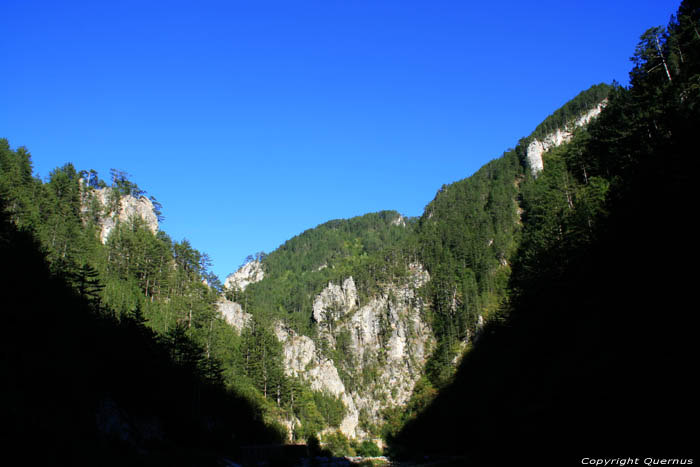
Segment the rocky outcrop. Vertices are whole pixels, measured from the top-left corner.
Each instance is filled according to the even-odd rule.
[[[563,128],[559,128],[554,132],[549,134],[541,141],[537,139],[533,139],[528,146],[527,151],[527,162],[532,174],[536,177],[544,168],[542,155],[550,149],[558,146],[566,142],[570,141],[576,128],[587,125],[592,119],[598,116],[608,100],[604,100],[593,108],[576,119],[570,122]]]
[[[379,415],[384,408],[406,404],[421,373],[434,343],[432,332],[422,316],[424,305],[416,290],[429,280],[429,275],[420,264],[411,264],[408,279],[399,284],[388,284],[365,305],[360,306],[356,286],[352,277],[346,278],[341,285],[331,283],[314,299],[313,316],[318,326],[319,338],[324,342],[325,352],[320,349],[311,338],[299,335],[279,324],[276,329],[277,338],[283,343],[284,366],[288,375],[301,377],[315,390],[329,392],[343,400],[347,410],[339,429],[347,436],[353,438],[366,438],[365,423],[377,424],[381,422]]]
[[[108,236],[117,224],[121,222],[126,222],[135,217],[143,221],[145,227],[155,234],[159,227],[158,220],[153,203],[145,196],[136,197],[129,195],[119,195],[117,191],[110,187],[103,188],[91,188],[83,191],[83,214],[91,210],[93,218],[100,229],[100,239],[103,244],[107,241]]]
[[[358,299],[356,287],[353,278],[350,277],[345,280],[341,286],[330,283],[316,298],[313,303],[313,319],[318,323],[331,321],[337,318],[351,310],[358,305]]]
[[[346,436],[354,436],[358,423],[358,410],[351,395],[347,390],[339,375],[338,370],[332,360],[320,352],[312,339],[306,336],[300,335],[278,323],[275,330],[277,337],[283,345],[283,352],[285,372],[288,376],[299,377],[309,383],[312,390],[322,392],[327,392],[341,399],[346,408],[346,415],[342,421],[339,428]]]
[[[312,390],[331,394],[343,400],[346,411],[338,429],[350,438],[366,438],[369,434],[366,429],[369,424],[381,425],[380,413],[386,408],[403,405],[408,402],[416,382],[422,373],[435,341],[432,331],[423,317],[424,303],[416,291],[431,279],[421,264],[410,264],[405,279],[395,283],[385,284],[378,293],[362,304],[353,276],[345,278],[341,284],[330,283],[314,298],[312,316],[317,325],[318,334],[316,340],[296,332],[277,321],[274,328],[275,335],[282,344],[284,370],[288,376],[300,378],[308,383]],[[253,316],[244,312],[239,304],[221,298],[217,307],[228,323],[239,331],[250,324]],[[263,278],[260,262],[249,263],[227,278],[227,287],[242,288]],[[296,423],[292,420],[284,420],[291,433]]]
[[[398,217],[391,221],[391,225],[403,227],[407,227],[406,226],[405,218],[401,215],[398,216]]]
[[[264,273],[262,263],[258,260],[253,260],[243,265],[235,272],[226,277],[224,285],[224,289],[233,291],[242,292],[249,285],[261,281],[264,277]],[[238,303],[221,298],[216,306],[219,312],[228,324],[235,328],[240,333],[244,327],[248,326],[252,319],[252,315],[243,311],[242,306]]]
[[[240,304],[222,298],[217,302],[216,307],[228,324],[234,328],[240,333],[244,327],[249,325],[252,318],[251,314],[244,312]]]
[[[264,277],[264,272],[262,263],[258,260],[253,260],[243,265],[235,272],[226,277],[224,284],[224,288],[232,290],[236,290],[243,291],[249,285],[261,281]]]

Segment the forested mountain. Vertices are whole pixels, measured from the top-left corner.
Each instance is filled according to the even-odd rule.
[[[92,170],[79,172],[70,163],[53,171],[45,182],[34,177],[29,151],[0,142],[0,195],[3,204],[0,242],[8,301],[8,339],[3,342],[3,371],[11,376],[2,410],[13,427],[2,437],[27,443],[40,436],[69,447],[46,454],[48,462],[65,455],[83,462],[114,452],[116,461],[171,462],[172,454],[212,460],[242,444],[286,440],[300,443],[318,437],[333,453],[375,453],[387,439],[395,456],[457,455],[476,465],[499,465],[526,451],[536,456],[562,446],[574,457],[586,446],[598,449],[645,446],[656,455],[673,455],[662,448],[688,446],[689,435],[676,424],[691,398],[684,381],[691,349],[683,297],[689,291],[691,276],[682,272],[692,241],[682,222],[691,213],[690,158],[700,99],[700,14],[696,2],[685,1],[666,28],[652,28],[643,35],[634,55],[630,86],[598,84],[579,94],[506,152],[469,177],[441,188],[419,218],[405,218],[393,210],[328,222],[299,234],[268,254],[258,253],[223,285],[208,269],[210,260],[186,240],[174,241],[158,226],[162,208],[122,172],[113,170],[109,186]],[[60,381],[47,395],[42,389],[47,379]],[[77,448],[84,438],[90,447],[83,453]]]
[[[408,219],[391,210],[348,219],[331,221],[296,236],[269,254],[259,253],[250,257],[246,278],[228,278],[226,290],[207,269],[209,259],[186,241],[174,242],[156,225],[160,207],[121,171],[113,171],[109,187],[94,171],[77,172],[70,164],[54,171],[45,183],[31,176],[31,159],[24,147],[12,151],[4,141],[0,183],[14,224],[37,238],[46,254],[50,271],[97,305],[117,324],[134,318],[151,329],[153,339],[185,348],[171,350],[173,356],[185,352],[204,377],[244,396],[280,434],[285,426],[287,440],[302,441],[320,435],[336,454],[377,451],[373,444],[359,445],[359,440],[383,441],[423,408],[451,379],[459,356],[468,348],[482,323],[495,313],[505,298],[511,257],[517,246],[521,228],[518,207],[519,185],[529,177],[516,147],[469,178],[441,188],[420,219]],[[224,318],[227,308],[237,315],[238,325],[229,326]],[[581,94],[597,93],[601,85]]]
[[[227,279],[226,297],[236,302],[221,304],[222,308],[237,310],[242,338],[246,342],[271,341],[262,358],[259,351],[249,360],[270,362],[258,371],[256,387],[266,398],[276,400],[293,440],[303,439],[322,431],[326,440],[362,439],[381,436],[381,410],[392,404],[402,403],[407,399],[422,368],[429,331],[421,316],[423,303],[417,293],[427,274],[416,261],[414,219],[407,219],[393,211],[383,211],[345,220],[333,220],[295,236],[269,255],[257,254],[249,263]],[[391,344],[416,349],[417,353],[408,366],[403,359],[407,354],[388,355]],[[295,387],[311,388],[315,402],[304,406],[295,401]],[[377,384],[382,377],[393,378],[394,389]],[[269,397],[271,383],[273,396]]]
[[[333,220],[308,230],[286,242],[270,254],[259,257],[264,265],[265,279],[248,287],[245,293],[236,297],[237,301],[245,302],[260,315],[277,316],[296,331],[306,333],[311,331],[311,313],[313,298],[330,282],[339,282],[350,276],[354,277],[362,302],[375,292],[378,283],[389,280],[403,273],[410,255],[404,254],[413,229],[414,220],[404,218],[396,211],[384,211],[365,215],[346,220]]]
[[[33,177],[30,153],[24,148],[12,150],[5,139],[0,149],[0,191],[11,228],[19,229],[20,234],[35,238],[49,274],[92,304],[88,310],[118,327],[134,321],[177,362],[183,361],[192,367],[195,377],[245,398],[271,428],[258,432],[257,442],[287,437],[303,441],[329,427],[337,427],[346,409],[336,395],[308,383],[305,379],[284,372],[281,342],[275,334],[276,323],[309,335],[312,325],[309,301],[331,281],[354,274],[359,284],[359,296],[365,298],[380,279],[395,273],[381,254],[393,255],[392,264],[402,261],[393,251],[407,236],[412,224],[393,212],[372,214],[348,221],[333,221],[287,242],[285,247],[265,258],[270,278],[288,289],[264,289],[267,282],[255,285],[248,291],[230,291],[229,297],[239,299],[247,311],[253,311],[252,325],[241,331],[230,327],[220,314],[221,284],[208,270],[209,257],[193,248],[187,240],[174,241],[157,226],[160,206],[122,172],[114,170],[109,187],[94,170],[78,172],[70,163],[53,171],[45,182]],[[30,315],[38,328],[45,325],[38,313]],[[294,419],[286,434],[279,421]],[[127,336],[114,347],[130,346]],[[307,253],[312,243],[319,244],[314,254]],[[70,326],[63,332],[70,337],[72,330]],[[56,302],[59,309],[72,307]],[[284,256],[287,247],[293,260]],[[250,437],[239,437],[239,444]],[[40,285],[44,276],[37,276]]]
[[[695,411],[695,397],[686,380],[695,363],[687,298],[693,283],[685,265],[692,234],[684,220],[692,209],[693,150],[700,121],[700,28],[698,3],[685,1],[666,28],[652,28],[643,35],[634,55],[630,88],[613,86],[601,115],[569,142],[545,154],[544,171],[537,177],[529,177],[520,185],[519,202],[523,212],[521,238],[512,259],[512,273],[500,319],[489,322],[475,348],[463,359],[453,384],[442,392],[427,410],[407,425],[393,441],[394,449],[416,455],[459,455],[474,465],[507,465],[535,458],[538,464],[568,465],[577,463],[587,455],[599,457],[649,456],[682,459],[697,445],[683,420]],[[454,430],[453,420],[463,420]]]
[[[188,336],[185,325],[176,325],[167,333],[157,334],[147,326],[140,306],[119,314],[106,305],[104,285],[98,280],[99,274],[87,264],[77,265],[68,263],[68,257],[46,261],[56,253],[37,241],[34,231],[19,227],[9,220],[5,210],[0,210],[0,255],[3,267],[0,276],[3,286],[3,338],[0,344],[0,370],[3,376],[1,413],[3,422],[0,438],[6,458],[25,465],[217,465],[221,455],[236,455],[238,445],[256,442],[280,442],[283,434],[266,426],[251,402],[226,390],[216,365],[205,359],[204,349]],[[15,212],[22,206],[22,197],[2,197]],[[68,248],[57,233],[49,232],[61,251]],[[3,169],[14,155],[4,152]]]
[[[227,281],[226,296],[233,302],[221,305],[222,312],[229,312],[246,342],[262,341],[275,343],[251,360],[269,362],[258,373],[256,386],[267,400],[271,382],[285,412],[282,416],[294,439],[303,438],[322,427],[306,412],[292,409],[289,375],[295,375],[301,383],[336,397],[341,408],[335,437],[387,439],[431,401],[437,391],[451,383],[458,360],[472,344],[484,322],[497,315],[507,297],[512,258],[521,240],[522,188],[537,177],[528,170],[526,153],[532,135],[468,178],[441,188],[420,219],[405,219],[398,212],[387,211],[345,220],[335,220],[306,231],[268,255],[258,254]],[[564,107],[570,110],[553,114],[570,116],[571,121],[562,121],[563,128],[574,131],[580,114],[599,107],[612,87],[602,84],[586,90]]]

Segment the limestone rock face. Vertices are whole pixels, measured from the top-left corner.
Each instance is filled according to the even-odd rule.
[[[238,290],[243,291],[249,284],[261,281],[264,277],[264,272],[262,264],[260,261],[255,260],[247,263],[242,266],[235,272],[226,277],[224,285],[225,289]]]
[[[323,392],[326,391],[341,399],[346,407],[346,415],[339,428],[346,436],[352,436],[358,424],[358,411],[353,399],[346,389],[344,384],[333,361],[321,353],[311,338],[296,334],[293,330],[288,329],[277,323],[275,330],[277,337],[283,344],[283,352],[285,372],[288,376],[300,377],[309,383],[312,390]]]
[[[341,286],[330,283],[315,299],[313,305],[313,318],[317,323],[337,319],[342,314],[344,314],[356,307],[358,303],[358,299],[356,287],[352,277],[347,277]]]
[[[133,217],[137,217],[143,221],[148,229],[155,234],[158,230],[159,225],[157,216],[152,202],[146,196],[136,197],[129,195],[123,195],[119,197],[118,203],[114,203],[116,193],[113,188],[107,187],[99,189],[91,189],[83,192],[83,213],[87,213],[89,204],[95,202],[99,212],[95,219],[100,228],[100,239],[103,244],[106,243],[108,236],[117,224],[121,222],[126,222]]]
[[[406,227],[406,224],[405,219],[403,216],[399,215],[397,218],[392,221],[391,222],[392,225],[397,226]]]
[[[569,123],[563,129],[559,128],[554,132],[549,134],[541,141],[535,139],[528,145],[527,152],[527,161],[532,174],[535,176],[544,169],[542,155],[549,150],[571,140],[573,136],[573,132],[576,128],[587,125],[592,119],[599,115],[608,100],[604,100],[595,107]]]
[[[244,327],[248,326],[252,318],[251,314],[244,312],[240,304],[221,298],[216,306],[219,312],[224,317],[225,321],[240,333]]]
[[[346,278],[341,285],[331,283],[314,299],[313,316],[318,325],[320,339],[335,357],[335,361],[319,349],[311,338],[299,335],[279,324],[274,332],[283,344],[285,373],[305,379],[314,390],[326,390],[342,399],[347,410],[339,429],[350,438],[363,438],[367,435],[363,423],[380,423],[379,413],[385,408],[406,404],[429,356],[435,340],[431,330],[422,316],[424,304],[417,294],[417,289],[429,281],[429,275],[420,264],[411,264],[408,278],[401,283],[388,284],[365,305],[359,306],[357,290],[352,277]]]

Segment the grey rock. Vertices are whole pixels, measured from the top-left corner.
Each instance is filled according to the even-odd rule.
[[[574,130],[579,127],[587,125],[591,120],[599,115],[603,108],[607,103],[607,98],[595,107],[567,124],[564,128],[559,128],[555,131],[549,134],[541,141],[534,138],[528,146],[526,158],[532,174],[536,177],[544,168],[542,156],[549,150],[571,140]]]

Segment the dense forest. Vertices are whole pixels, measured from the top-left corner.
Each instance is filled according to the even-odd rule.
[[[693,278],[685,266],[692,257],[690,180],[693,133],[700,123],[700,8],[696,1],[684,1],[667,26],[646,30],[634,52],[629,86],[598,84],[583,92],[548,117],[529,136],[468,178],[440,188],[420,218],[405,218],[393,210],[328,222],[297,235],[272,252],[251,256],[264,270],[265,278],[242,289],[225,289],[210,269],[211,260],[186,240],[176,241],[141,217],[120,218],[123,203],[145,201],[159,220],[164,208],[121,171],[113,170],[108,184],[93,170],[79,170],[69,163],[51,172],[45,181],[34,176],[30,152],[0,139],[0,249],[7,306],[1,365],[9,383],[3,387],[3,439],[28,452],[41,441],[41,460],[48,464],[125,464],[213,463],[245,444],[316,441],[320,431],[335,454],[378,453],[374,443],[347,439],[337,430],[347,409],[341,400],[284,371],[283,346],[274,333],[279,324],[324,346],[313,313],[313,300],[327,286],[353,276],[361,306],[408,276],[412,265],[423,264],[431,279],[418,291],[436,343],[406,407],[387,408],[381,415],[384,425],[368,431],[389,441],[392,455],[411,457],[455,455],[475,465],[502,465],[531,455],[552,454],[552,461],[570,462],[586,448],[618,456],[643,445],[650,455],[681,455],[691,440],[679,421],[691,411],[689,355],[693,354],[685,300]],[[567,125],[605,100],[601,114],[587,126],[573,129],[573,139],[543,154],[544,171],[534,175],[527,165],[527,144]],[[225,295],[252,317],[241,331],[227,324],[216,307]],[[326,355],[341,369],[345,356],[329,348]],[[347,387],[357,384],[341,374]],[[561,449],[568,457],[553,457]]]
[[[333,220],[296,236],[268,255],[262,253],[248,259],[260,262],[265,271],[264,280],[248,285],[244,291],[227,290],[227,295],[256,317],[256,328],[263,329],[271,336],[274,322],[281,322],[301,334],[309,335],[318,341],[318,329],[312,317],[312,302],[328,283],[341,283],[344,278],[352,277],[358,286],[361,305],[380,292],[383,284],[398,282],[407,275],[411,264],[420,263],[429,271],[431,279],[420,293],[429,306],[424,317],[430,324],[437,342],[408,407],[387,408],[383,414],[384,427],[377,433],[385,438],[394,434],[430,402],[438,390],[450,384],[455,371],[454,361],[473,343],[480,323],[497,315],[508,295],[508,282],[511,272],[511,261],[522,238],[521,191],[534,178],[527,169],[525,154],[528,142],[543,128],[566,127],[571,120],[600,104],[612,89],[608,84],[598,84],[582,92],[548,118],[528,137],[469,177],[441,188],[420,218],[404,218],[394,210],[374,213],[346,220]],[[331,351],[327,354],[341,370],[345,363],[343,356]],[[356,384],[345,372],[340,371],[347,388]]]
[[[630,87],[612,86],[606,107],[599,117],[569,143],[545,154],[544,171],[537,177],[528,177],[520,184],[519,203],[523,212],[521,237],[513,258],[507,299],[462,362],[452,384],[443,390],[428,408],[401,430],[393,440],[393,449],[411,456],[455,454],[476,465],[502,465],[536,457],[538,464],[566,465],[580,462],[582,455],[684,457],[696,444],[685,420],[696,408],[688,379],[692,371],[693,343],[687,297],[692,286],[692,275],[686,272],[692,233],[685,220],[692,209],[692,153],[700,120],[700,9],[697,2],[685,1],[666,28],[652,28],[643,34],[635,52]]]
[[[258,256],[265,268],[266,280],[250,285],[243,293],[230,297],[253,309],[256,314],[278,319],[299,332],[306,334],[313,334],[311,312],[313,298],[330,282],[338,282],[351,275],[358,285],[361,301],[366,301],[377,289],[378,284],[393,280],[405,273],[407,264],[416,253],[410,250],[415,219],[404,219],[397,211],[382,211],[344,220],[333,220],[308,230],[289,240],[268,255]]]
[[[3,262],[2,279],[5,302],[0,364],[4,383],[2,387],[2,438],[5,455],[35,465],[217,465],[220,455],[235,455],[238,445],[256,442],[280,442],[283,434],[264,425],[256,406],[224,387],[219,369],[205,358],[205,350],[188,336],[185,325],[174,325],[168,333],[158,334],[144,324],[145,318],[139,306],[119,314],[107,306],[101,294],[105,287],[98,279],[96,271],[89,266],[46,260],[56,253],[40,243],[31,229],[19,227],[7,217],[6,210],[17,211],[26,199],[10,197],[3,200],[7,209],[0,212],[0,256]]]
[[[314,391],[302,380],[285,376],[283,369],[280,344],[273,333],[267,305],[284,297],[284,304],[293,303],[293,295],[273,294],[251,295],[251,309],[256,310],[253,325],[239,333],[226,323],[217,309],[217,303],[222,297],[222,287],[218,279],[209,271],[210,259],[185,240],[173,241],[164,230],[153,231],[137,214],[125,220],[119,217],[122,202],[142,199],[147,195],[122,171],[112,170],[110,185],[100,179],[94,170],[78,172],[71,163],[52,171],[46,182],[34,177],[30,153],[22,147],[12,151],[7,140],[0,140],[0,190],[10,225],[35,239],[51,275],[63,281],[81,297],[93,304],[95,314],[107,317],[117,325],[134,319],[151,334],[154,342],[166,343],[174,359],[187,361],[200,377],[246,400],[280,441],[290,435],[295,439],[305,440],[327,427],[337,426],[344,410],[342,402],[324,392]],[[377,239],[368,233],[362,237],[376,251],[391,235],[383,231]],[[298,429],[288,434],[278,421],[292,417],[301,421]],[[365,215],[367,226],[382,224],[390,214]],[[341,238],[329,242],[338,250],[358,248],[357,243],[350,245]],[[160,204],[151,196],[151,204],[157,216],[162,217]],[[107,236],[102,238],[105,224],[113,225]],[[130,345],[127,336],[120,346]],[[35,326],[44,326],[40,319]],[[271,262],[278,256],[270,254]],[[305,329],[311,324],[307,317]]]

